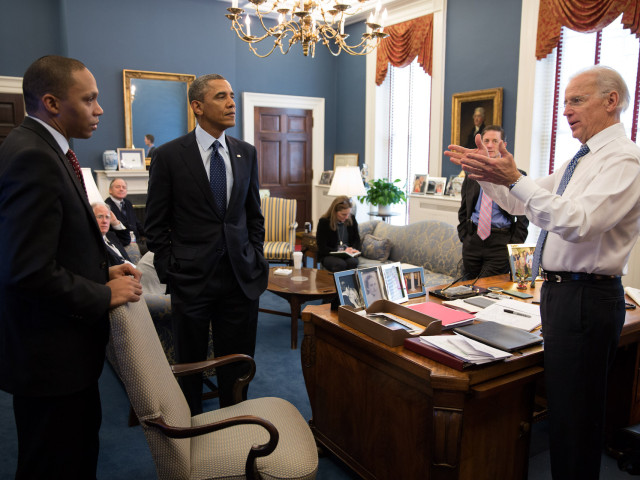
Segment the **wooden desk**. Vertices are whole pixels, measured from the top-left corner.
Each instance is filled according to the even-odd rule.
[[[457,371],[401,347],[391,348],[339,322],[337,312],[331,311],[329,305],[306,306],[303,312],[304,336],[301,352],[303,372],[312,410],[311,428],[317,440],[340,458],[365,479],[430,479],[519,480],[527,477],[531,421],[536,382],[543,373],[542,346],[530,348],[508,361]],[[613,401],[629,397],[618,418],[630,423],[638,418],[636,379],[638,368],[638,342],[640,338],[640,314],[635,310],[628,314],[621,341],[621,348],[633,347],[625,356]],[[513,289],[516,285],[502,276],[479,280],[476,285]],[[539,296],[539,287],[529,293]],[[411,300],[417,302],[424,301],[424,297]]]

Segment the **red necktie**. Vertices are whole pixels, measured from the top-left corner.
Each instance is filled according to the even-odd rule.
[[[83,177],[79,163],[75,154],[70,148],[66,154],[66,155],[78,179],[83,187],[86,195],[87,192]]]
[[[478,224],[477,233],[480,238],[484,240],[490,236],[491,230],[492,207],[493,201],[487,195],[482,192],[482,197],[480,210]]]

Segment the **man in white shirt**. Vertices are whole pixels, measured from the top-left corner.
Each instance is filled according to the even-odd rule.
[[[573,134],[583,146],[574,159],[548,177],[533,179],[518,172],[512,155],[501,145],[502,158],[489,158],[478,140],[478,152],[451,145],[445,154],[462,167],[470,177],[478,181],[491,198],[512,214],[525,214],[532,222],[548,232],[545,242],[535,248],[541,255],[544,282],[541,292],[542,329],[545,343],[545,377],[550,417],[550,446],[552,473],[555,479],[586,479],[599,477],[608,369],[614,356],[625,317],[624,296],[620,276],[626,273],[628,260],[640,229],[640,148],[628,139],[619,116],[629,103],[629,93],[624,81],[616,71],[607,67],[596,66],[574,75],[565,90],[564,112]]]

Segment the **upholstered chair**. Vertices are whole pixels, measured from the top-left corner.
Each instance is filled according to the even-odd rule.
[[[292,264],[292,255],[295,249],[296,230],[297,224],[296,219],[297,201],[274,197],[263,197],[261,200],[262,212],[265,219],[265,231],[264,254],[265,258],[268,262]]]
[[[115,308],[110,313],[111,330],[109,346],[117,365],[116,369],[125,387],[131,403],[142,425],[160,479],[315,479],[318,465],[317,450],[314,438],[307,424],[296,408],[285,400],[272,397],[240,401],[242,388],[253,378],[256,366],[251,357],[244,355],[232,355],[194,364],[170,367],[157,335],[145,302],[140,301]],[[202,371],[213,366],[226,364],[237,361],[248,362],[251,372],[236,382],[234,393],[238,403],[234,405],[191,417],[188,405],[174,376]]]

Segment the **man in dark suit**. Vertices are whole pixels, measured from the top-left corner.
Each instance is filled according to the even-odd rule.
[[[121,178],[115,178],[110,182],[109,189],[109,197],[104,200],[109,207],[113,215],[111,225],[111,231],[115,232],[121,242],[124,246],[128,245],[132,240],[131,233],[133,233],[135,239],[140,245],[141,240],[144,235],[144,230],[142,224],[137,217],[131,201],[126,198],[128,191],[128,187],[126,181]]]
[[[107,251],[109,258],[109,264],[110,266],[123,264],[127,262],[132,263],[130,258],[115,232],[110,231],[110,227],[111,219],[113,215],[108,205],[102,202],[96,202],[91,204],[96,220],[104,241],[107,246]]]
[[[268,264],[263,256],[264,222],[260,207],[256,149],[250,144],[225,135],[225,130],[235,125],[235,106],[233,89],[223,77],[214,74],[200,77],[193,82],[189,90],[189,100],[198,122],[196,129],[188,134],[157,147],[150,172],[145,229],[149,249],[155,253],[154,262],[160,281],[166,283],[171,294],[174,333],[177,361],[182,362],[203,361],[207,355],[209,324],[212,330],[215,357],[235,353],[254,355],[259,297],[266,287],[268,278]],[[231,404],[231,389],[236,373],[246,371],[243,365],[216,369],[222,407]],[[181,385],[193,414],[201,412],[202,377],[181,378]]]
[[[80,61],[56,56],[39,58],[28,68],[22,81],[28,118],[8,135],[0,148],[0,248],[3,254],[0,271],[0,388],[12,394],[18,438],[18,462],[16,478],[83,479],[96,478],[101,412],[98,383],[104,360],[109,327],[108,308],[141,298],[140,275],[127,265],[108,268],[106,249],[89,203],[75,154],[69,148],[69,138],[91,138],[103,111],[97,101],[98,91],[94,77]]]
[[[146,134],[144,139],[145,143],[145,144],[148,148],[147,152],[146,157],[151,158],[155,151],[155,147],[154,143],[155,139],[153,135],[151,134]]]
[[[465,272],[469,278],[484,277],[510,272],[508,251],[506,245],[512,243],[523,243],[527,237],[529,220],[524,216],[514,216],[501,209],[498,204],[493,202],[487,196],[485,202],[492,202],[487,206],[489,223],[484,235],[479,225],[481,221],[481,208],[484,196],[479,183],[465,176],[461,189],[462,199],[458,214],[459,224],[457,228],[459,237],[463,245],[462,253]],[[491,156],[499,156],[498,146],[500,141],[504,140],[504,131],[501,126],[491,125],[482,130],[482,140]]]

